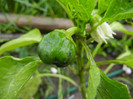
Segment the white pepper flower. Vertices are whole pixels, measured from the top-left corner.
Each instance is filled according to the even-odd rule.
[[[113,38],[113,34],[117,34],[113,32],[110,27],[108,23],[105,22],[103,23],[96,28],[96,30],[94,30],[91,34],[92,37],[96,42],[101,43],[104,41],[106,43],[108,42],[106,40],[110,38]]]

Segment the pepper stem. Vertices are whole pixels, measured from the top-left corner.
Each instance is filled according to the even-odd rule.
[[[67,32],[64,33],[69,37],[70,37],[78,32],[79,32],[79,28],[76,27],[72,27],[66,30]]]

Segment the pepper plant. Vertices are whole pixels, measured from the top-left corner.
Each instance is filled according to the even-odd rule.
[[[49,76],[58,77],[66,80],[78,87],[81,92],[83,99],[131,99],[128,89],[126,85],[116,81],[112,80],[105,75],[103,71],[99,69],[99,65],[114,63],[120,64],[124,64],[132,68],[133,68],[133,55],[129,54],[126,56],[120,59],[95,62],[94,57],[98,49],[102,43],[109,43],[106,41],[110,38],[113,38],[113,35],[116,35],[111,28],[107,22],[110,22],[123,19],[132,18],[133,16],[133,0],[56,0],[64,9],[75,26],[66,30],[61,30],[57,29],[47,34],[42,38],[41,34],[37,28],[24,35],[16,39],[10,41],[4,44],[0,48],[0,55],[7,51],[9,51],[18,47],[29,45],[35,43],[39,43],[37,52],[39,56],[33,56],[22,58],[22,59],[11,56],[4,56],[0,58],[0,99],[13,99],[17,98],[19,92],[24,85],[29,79],[37,69],[40,63],[50,64],[54,64],[60,68],[66,67],[71,65],[71,63],[75,63],[77,67],[74,71],[76,71],[79,78],[80,86],[74,81],[68,77],[58,74],[44,74],[38,73],[38,77]],[[91,41],[95,41],[98,43],[96,49],[91,52],[88,45]],[[85,76],[88,75],[88,87],[85,86]],[[133,32],[129,31],[123,31],[128,34],[133,35]],[[84,61],[84,57],[86,57],[88,61]],[[98,8],[95,9],[98,3]],[[119,27],[121,26],[114,24]]]

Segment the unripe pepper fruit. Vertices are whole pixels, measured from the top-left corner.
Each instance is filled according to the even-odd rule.
[[[66,66],[74,61],[76,54],[76,47],[73,41],[71,39],[70,40],[66,34],[67,32],[64,30],[55,30],[45,35],[44,36],[40,43],[39,42],[38,49],[38,54],[40,58],[44,63],[49,64],[54,64],[58,66],[58,67],[62,67]]]

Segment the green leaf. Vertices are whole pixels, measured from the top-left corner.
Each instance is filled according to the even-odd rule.
[[[103,65],[113,63],[120,64],[124,64],[132,68],[133,68],[133,54],[130,55],[120,59],[113,60],[109,60],[97,62],[97,65]]]
[[[106,11],[106,10],[108,7],[111,1],[112,0],[98,0],[98,13],[99,15],[105,11]]]
[[[87,87],[88,93],[88,97],[87,95],[88,99],[95,99],[95,97],[97,93],[97,87],[99,86],[100,82],[100,72],[99,68],[96,67],[98,66],[90,66],[89,75],[88,88]]]
[[[88,89],[88,99],[95,99],[96,96],[96,99],[131,99],[130,96],[127,86],[121,83],[110,79],[96,66],[90,66],[89,75]]]
[[[35,95],[38,90],[39,87],[41,83],[41,78],[37,76],[33,77],[31,77],[31,79],[25,84],[20,93],[20,95],[21,99],[29,99]]]
[[[0,54],[4,53],[4,52],[12,50],[16,48],[28,45],[35,43],[41,42],[40,41],[42,37],[40,31],[38,29],[34,29],[32,30],[26,34],[21,36],[21,37],[18,38],[10,41],[4,44],[0,47]]]
[[[133,35],[133,31],[129,31],[119,22],[112,22],[114,23],[110,24],[111,29],[114,31],[119,31],[129,35]]]
[[[86,52],[86,54],[89,64],[90,64],[89,69],[89,76],[88,83],[87,94],[86,94],[88,99],[95,99],[97,92],[97,87],[99,86],[100,80],[100,72],[98,67],[97,67],[95,62],[92,56],[89,48],[85,41],[81,41],[82,44]]]
[[[119,82],[109,79],[103,72],[104,71],[100,71],[101,75],[100,73],[101,77],[101,80],[97,90],[98,90],[97,93],[97,98],[95,99],[131,99],[127,86]]]
[[[95,61],[94,61],[89,49],[87,45],[84,41],[81,41],[82,44],[85,49],[87,56],[88,59],[91,65],[90,66],[89,74],[88,89],[87,87],[88,91],[88,95],[87,99],[95,99],[95,95],[96,97],[96,99],[131,99],[127,86],[119,82],[117,82],[108,78],[95,64]],[[97,97],[96,95],[97,92]],[[94,65],[92,65],[93,63]]]
[[[102,20],[101,19],[102,22],[109,21],[113,21],[122,19],[131,18],[133,17],[133,0],[112,0],[110,3],[109,7],[106,12]]]
[[[21,59],[12,57],[11,56],[8,56],[0,58],[0,99],[14,99],[16,98],[19,91],[20,91],[22,87],[32,75],[37,68],[40,63],[40,61],[38,57],[29,57]]]
[[[90,66],[89,75],[88,89],[88,99],[95,99],[96,96],[96,99],[131,99],[129,93],[127,86],[121,83],[110,79],[96,66]]]
[[[87,22],[90,18],[91,16],[91,14],[95,6],[95,0],[79,0],[79,5],[83,5],[81,6],[85,9],[86,15],[87,17],[86,18]],[[84,11],[81,9],[79,8],[81,7],[77,8],[77,10],[80,10],[80,14],[84,14]],[[84,19],[85,17],[86,16],[83,17]]]
[[[62,6],[65,10],[71,19],[77,19],[82,20],[86,22],[90,19],[91,15],[92,12],[95,6],[95,0],[57,0]]]

